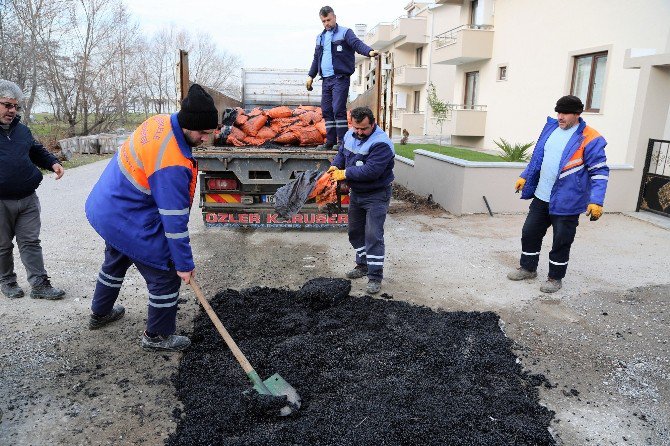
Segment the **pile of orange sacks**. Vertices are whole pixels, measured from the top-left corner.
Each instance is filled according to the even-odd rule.
[[[310,106],[299,106],[294,109],[285,106],[281,106],[265,110],[256,107],[248,113],[238,107],[235,121],[225,141],[226,145],[240,146],[260,146],[268,142],[290,146],[313,146],[321,144],[325,141],[326,129],[320,107]]]

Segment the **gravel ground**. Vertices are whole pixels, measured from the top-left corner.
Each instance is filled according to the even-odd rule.
[[[510,282],[504,276],[518,261],[523,215],[453,217],[434,210],[426,211],[395,201],[386,226],[387,256],[386,277],[382,291],[397,300],[448,311],[493,311],[498,315],[524,370],[545,375],[553,388],[540,388],[540,403],[556,413],[550,427],[558,445],[670,445],[670,322],[668,304],[670,297],[670,258],[667,254],[669,230],[623,215],[607,214],[596,223],[582,217],[563,290],[550,297],[539,292],[540,281]],[[83,211],[85,197],[104,167],[105,161],[70,170],[59,182],[48,176],[39,189],[43,218],[42,240],[47,266],[54,284],[68,290],[65,300],[54,302],[0,298],[0,445],[162,444],[177,427],[173,412],[183,409],[172,381],[179,367],[180,355],[147,354],[138,347],[146,316],[146,293],[142,279],[134,269],[128,275],[119,301],[128,308],[125,318],[104,330],[90,332],[86,327],[90,298],[103,256],[103,243],[86,222]],[[339,276],[354,263],[345,232],[293,231],[234,231],[204,228],[195,208],[190,228],[200,283],[208,297],[225,288],[240,289],[260,285],[296,291],[308,278]],[[189,290],[183,287],[178,323],[178,332],[191,335],[199,305]],[[352,297],[364,295],[365,281],[352,282]],[[548,244],[544,245],[539,277],[546,275]],[[28,287],[17,255],[17,270],[21,286]]]

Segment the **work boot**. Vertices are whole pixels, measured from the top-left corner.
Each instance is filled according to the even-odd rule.
[[[546,282],[540,287],[540,291],[546,293],[553,293],[557,291],[562,288],[562,283],[561,279],[556,279],[548,278]]]
[[[324,143],[316,147],[315,146],[315,150],[333,150],[333,149],[336,145],[335,143],[327,142]]]
[[[358,279],[363,277],[367,275],[368,270],[366,265],[357,265],[355,268],[347,272],[346,271],[345,277],[349,279]]]
[[[113,309],[109,314],[105,315],[98,315],[94,313],[90,314],[89,325],[89,329],[94,330],[101,328],[123,317],[125,313],[125,308],[120,305],[114,305]]]
[[[20,298],[24,296],[24,292],[19,285],[15,282],[10,282],[1,285],[1,290],[4,295],[8,298],[12,299],[16,298]]]
[[[145,331],[143,334],[141,342],[141,346],[144,350],[151,351],[174,352],[181,351],[187,348],[192,344],[189,338],[185,336],[174,335],[174,334],[165,336],[161,335],[157,335],[154,337],[149,337]]]
[[[515,270],[508,273],[507,278],[510,280],[517,281],[529,279],[533,279],[537,277],[537,271],[529,271],[521,267],[520,267]]]
[[[381,282],[379,281],[374,280],[370,279],[366,287],[366,292],[369,294],[374,294],[378,293],[381,289]]]
[[[56,300],[62,299],[65,295],[65,291],[61,289],[53,287],[50,282],[49,278],[46,276],[42,276],[35,285],[32,286],[31,294],[31,298],[37,299]]]

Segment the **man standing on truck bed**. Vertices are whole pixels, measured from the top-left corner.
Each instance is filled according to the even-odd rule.
[[[92,302],[89,329],[98,329],[123,317],[125,310],[123,306],[115,304],[128,268],[134,263],[146,282],[149,293],[147,327],[141,339],[141,348],[152,351],[179,351],[189,347],[190,341],[187,337],[175,335],[177,307],[181,282],[188,283],[195,274],[195,270],[187,227],[197,179],[197,166],[190,149],[209,140],[218,123],[218,114],[212,98],[201,86],[194,84],[190,88],[179,113],[153,116],[140,125],[122,146],[108,165],[86,201],[86,214],[90,223],[105,241],[105,258],[99,274]]]
[[[373,57],[377,55],[377,52],[358,39],[351,29],[338,25],[332,7],[324,6],[319,10],[319,15],[325,29],[316,38],[316,46],[313,60],[306,83],[307,90],[312,90],[313,79],[319,74],[323,78],[321,106],[326,128],[326,142],[316,148],[320,149],[332,149],[337,143],[341,142],[348,129],[346,105],[350,83],[350,77],[355,71],[355,52],[365,56]]]
[[[352,128],[346,133],[330,168],[331,176],[336,181],[346,180],[350,189],[350,201],[348,211],[348,233],[350,242],[356,253],[356,267],[345,274],[347,278],[356,279],[367,275],[368,281],[366,291],[371,294],[380,292],[385,257],[384,224],[392,193],[393,172],[395,151],[393,143],[383,130],[376,125],[373,113],[368,107],[359,107],[351,110]]]

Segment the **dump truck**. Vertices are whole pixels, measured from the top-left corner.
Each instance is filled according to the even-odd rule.
[[[308,202],[298,214],[286,219],[281,218],[274,210],[274,194],[279,188],[295,178],[300,172],[327,170],[336,154],[335,150],[317,150],[313,147],[297,146],[225,146],[214,145],[194,148],[193,154],[198,163],[199,175],[199,201],[205,225],[209,227],[296,228],[341,228],[347,226],[348,191],[346,187],[339,188],[338,199],[339,209],[334,214],[319,210],[316,204]],[[307,70],[245,69],[242,73],[242,108],[247,112],[257,107],[265,109],[280,106],[296,107],[303,105],[320,106],[320,85],[315,85],[314,91],[308,92],[303,84],[307,76]]]

